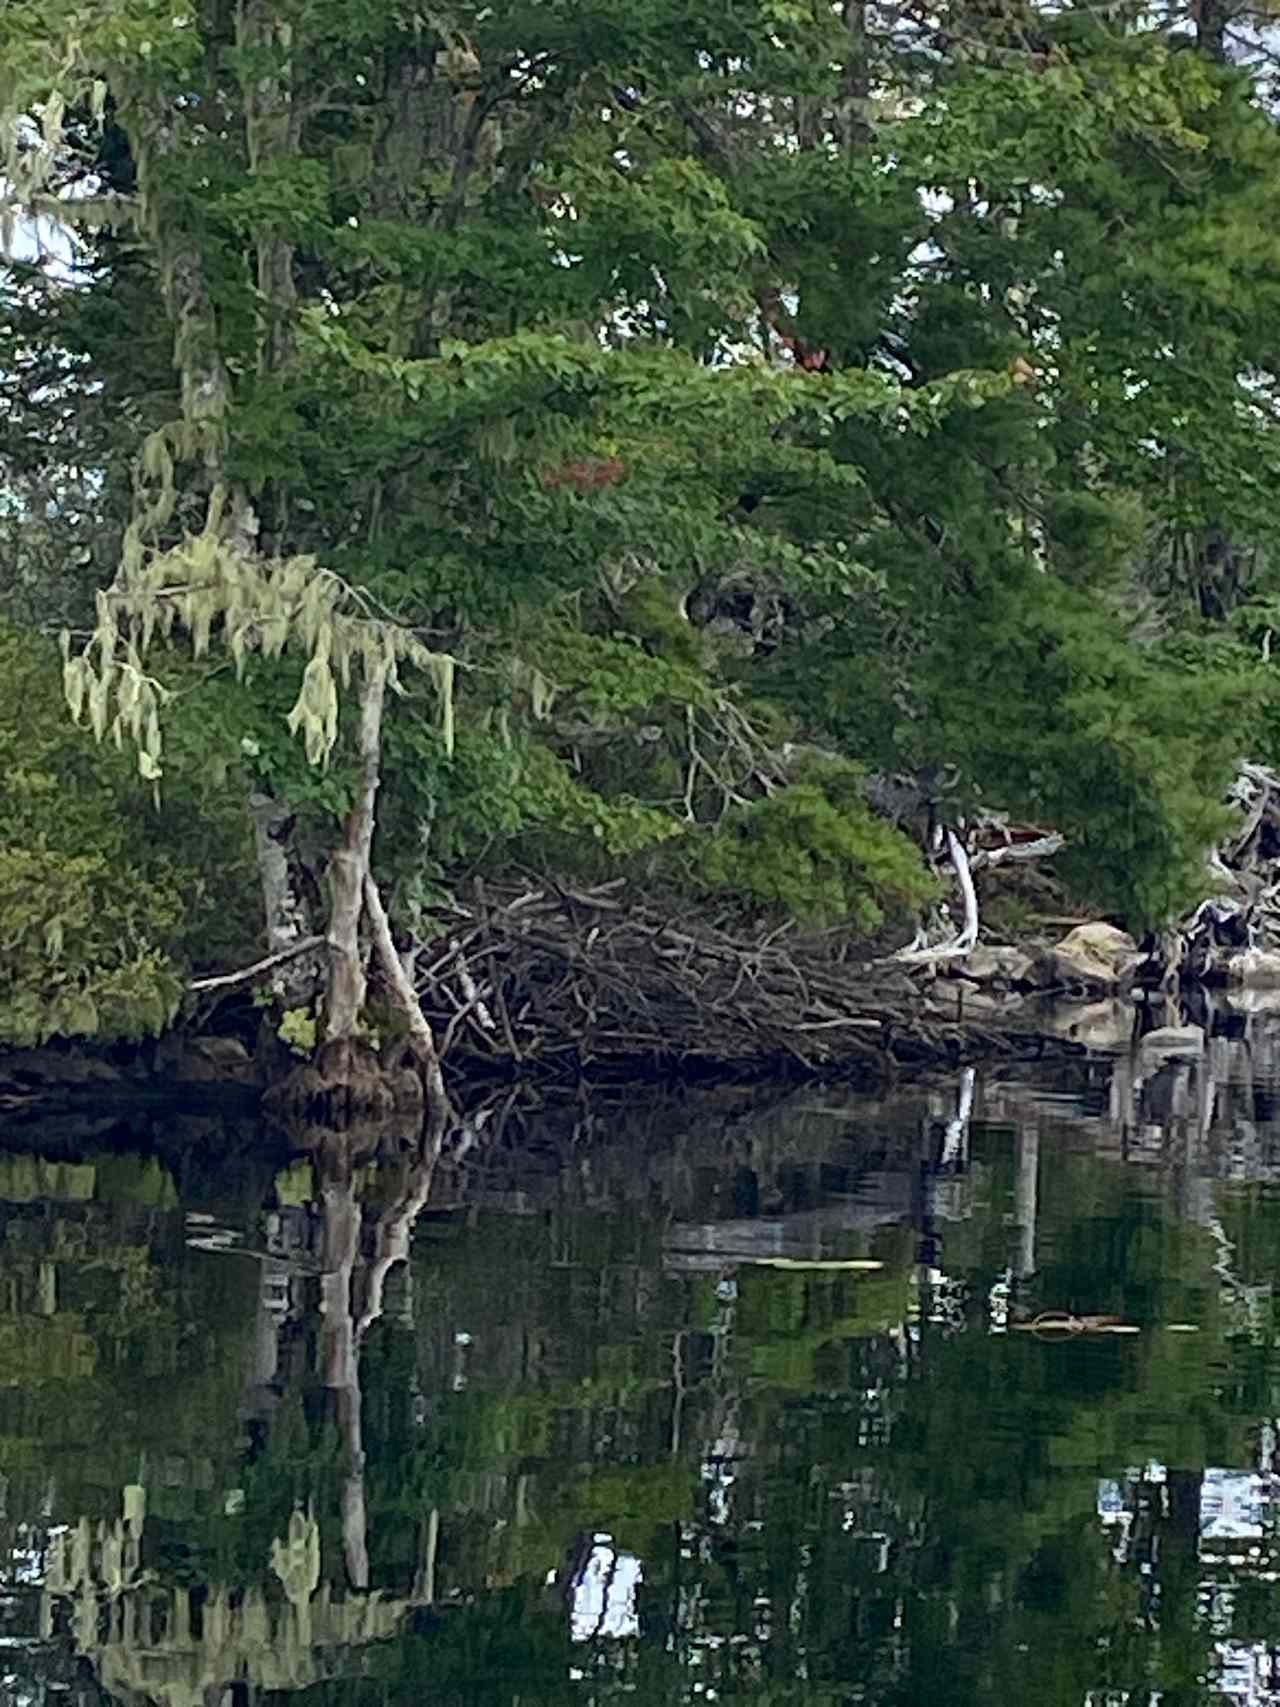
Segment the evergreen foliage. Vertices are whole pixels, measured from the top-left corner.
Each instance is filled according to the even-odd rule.
[[[453,7],[420,16],[377,0],[348,5],[48,1],[0,16],[0,100],[10,236],[21,251],[38,216],[75,235],[73,273],[14,259],[0,275],[8,354],[0,374],[0,602],[24,629],[67,624],[67,693],[100,737],[116,727],[157,782],[162,738],[209,786],[209,824],[230,823],[237,795],[266,789],[325,847],[354,797],[356,708],[343,669],[396,658],[424,667],[388,716],[375,860],[403,912],[473,871],[519,861],[734,892],[740,903],[870,929],[930,893],[924,857],[856,797],[849,767],[947,777],[956,809],[984,805],[1051,822],[1068,837],[1062,872],[1080,899],[1145,927],[1196,898],[1232,764],[1270,739],[1277,704],[1263,616],[1275,596],[1275,341],[1280,295],[1280,140],[1259,89],[1205,25],[1195,39],[1120,10],[951,7],[945,36],[917,20],[775,3]],[[99,967],[155,951],[168,979],[178,965],[160,913],[83,952]],[[54,731],[56,797],[72,837],[80,774]],[[114,843],[83,826],[74,852],[132,883]],[[817,770],[791,762],[801,748],[830,755]],[[40,949],[14,975],[34,991]]]
[[[746,807],[733,807],[713,833],[697,843],[695,873],[712,888],[725,890],[745,903],[778,909],[787,915],[824,924],[850,921],[859,931],[872,932],[884,922],[887,910],[903,918],[933,896],[935,886],[920,865],[918,851],[904,834],[875,815],[858,794],[852,777],[830,779],[821,772]]]

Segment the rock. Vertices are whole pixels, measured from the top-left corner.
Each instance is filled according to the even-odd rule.
[[[1011,1003],[1007,998],[991,990],[962,986],[956,1005],[956,1014],[960,1023],[988,1018],[1010,1011]]]
[[[1252,989],[1280,988],[1280,951],[1255,948],[1246,950],[1231,957],[1226,963],[1227,976],[1230,983]]]
[[[1034,961],[1030,955],[1015,947],[994,947],[985,946],[976,948],[966,957],[956,963],[955,970],[960,977],[978,984],[1028,985],[1033,982]]]
[[[1101,921],[1077,926],[1042,956],[1035,968],[1036,980],[1046,986],[1108,992],[1119,988],[1141,959],[1136,942],[1128,933]]]
[[[213,1083],[217,1082],[254,1085],[259,1082],[258,1069],[244,1046],[235,1039],[213,1036],[189,1036],[171,1032],[160,1041],[155,1052],[155,1070],[180,1081]]]
[[[963,980],[950,980],[939,983],[925,1001],[924,1008],[927,1014],[950,1024],[978,1022],[1011,1012],[1017,1005],[1015,1001],[990,989],[984,989]]]
[[[1055,945],[1055,951],[1074,956],[1086,956],[1106,966],[1117,975],[1140,956],[1135,940],[1127,932],[1104,922],[1091,922],[1076,927]]]
[[[1206,1035],[1202,1027],[1194,1025],[1161,1027],[1147,1033],[1141,1038],[1139,1046],[1142,1056],[1149,1061],[1161,1060],[1175,1057],[1192,1057],[1201,1055],[1205,1049]]]

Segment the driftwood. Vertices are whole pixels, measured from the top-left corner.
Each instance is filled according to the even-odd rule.
[[[642,1062],[686,1075],[723,1070],[759,1074],[854,1072],[883,1076],[896,1062],[1026,1048],[1032,1041],[1005,1030],[943,1021],[926,1012],[923,989],[907,973],[857,958],[849,932],[803,933],[794,926],[739,931],[647,896],[629,898],[621,880],[580,891],[533,880],[478,886],[417,957],[418,997],[444,1055],[466,1060],[472,1070],[600,1073],[615,1064],[633,1073]]]
[[[1225,800],[1238,817],[1218,847],[1207,851],[1206,865],[1214,891],[1190,913],[1148,937],[1137,979],[1143,986],[1210,986],[1226,982],[1280,984],[1280,774],[1259,763],[1241,762]],[[945,900],[920,925],[913,940],[891,957],[896,964],[920,970],[965,960],[980,937],[981,925],[974,876],[999,868],[1052,858],[1064,846],[1064,838],[1052,829],[1011,825],[1001,815],[989,815],[952,828],[937,821],[938,799],[911,792],[904,779],[882,777],[868,793],[874,803],[917,830],[925,822],[936,869],[949,865],[964,918],[958,930]]]
[[[1242,763],[1228,797],[1240,820],[1207,862],[1217,891],[1163,937],[1152,955],[1167,979],[1193,983],[1215,983],[1227,975],[1231,962],[1249,950],[1280,948],[1280,775],[1260,764]]]
[[[974,886],[970,859],[962,843],[954,831],[948,828],[944,835],[944,843],[958,884],[964,911],[964,922],[959,932],[941,944],[929,945],[923,928],[912,943],[895,954],[893,960],[905,965],[923,966],[964,957],[971,953],[977,943],[980,923],[978,901]]]

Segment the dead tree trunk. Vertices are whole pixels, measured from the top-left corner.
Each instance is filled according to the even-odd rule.
[[[1227,28],[1230,21],[1230,7],[1226,0],[1195,0],[1192,11],[1195,27],[1197,48],[1204,56],[1217,63],[1224,65],[1227,61]]]
[[[359,738],[360,776],[357,797],[348,814],[342,842],[332,856],[329,867],[330,911],[327,938],[329,962],[323,1031],[323,1045],[348,1041],[358,1035],[367,994],[365,954],[360,941],[359,926],[364,904],[365,884],[369,873],[380,770],[381,727],[388,669],[385,664],[373,668],[365,682],[361,698]]]
[[[430,1135],[439,1140],[451,1116],[434,1035],[394,944],[391,928],[371,866],[381,759],[381,735],[389,666],[381,663],[368,669],[360,701],[358,790],[329,866],[328,970],[320,1036],[315,1060],[293,1074],[271,1099],[278,1113],[330,1127],[411,1114],[407,1101],[414,1101],[419,1118],[425,1102]],[[406,1099],[404,1075],[392,1076],[364,1036],[370,952],[388,994],[402,1014],[408,1048],[417,1068],[417,1097]]]
[[[845,67],[841,83],[839,114],[846,149],[865,146],[873,137],[870,120],[872,80],[867,23],[867,0],[844,0],[842,16],[848,36]]]

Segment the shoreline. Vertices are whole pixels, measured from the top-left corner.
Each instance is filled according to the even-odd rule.
[[[600,946],[599,904],[580,894],[486,916],[483,930],[439,940],[419,971],[422,1007],[447,1048],[444,1067],[451,1096],[515,1086],[677,1089],[844,1082],[873,1090],[938,1068],[1125,1052],[1152,1038],[1180,1051],[1201,1048],[1214,1033],[1240,1035],[1254,1016],[1280,1010],[1280,955],[1249,948],[1197,979],[1162,965],[1124,932],[1104,921],[1080,921],[1055,942],[1039,934],[914,966],[908,953],[865,959],[868,943],[821,934],[745,941],[693,925],[655,927],[642,916],[616,918]],[[179,1025],[161,1036],[134,1043],[55,1039],[34,1047],[0,1048],[0,1124],[42,1112],[159,1108],[178,1098],[287,1124],[291,1115],[271,1107],[274,1093],[308,1062],[245,1008],[225,1012],[222,1033]],[[402,1042],[392,1032],[368,1050],[372,1078],[403,1076]],[[414,1109],[396,1099],[383,1119],[411,1127]]]
[[[1186,1048],[1221,1027],[1231,1036],[1245,1028],[1256,1010],[1228,1003],[1215,1004],[1209,1026],[1152,1024],[1161,1014],[1150,1005],[1115,996],[1087,1002],[1030,994],[1001,1004],[999,1013],[965,1014],[973,996],[959,990],[930,998],[927,1011],[911,1018],[887,1013],[876,1037],[868,1033],[858,1052],[810,1063],[785,1053],[765,1052],[750,1057],[682,1057],[674,1047],[668,1054],[558,1055],[553,1061],[500,1062],[461,1053],[447,1063],[451,1093],[465,1106],[468,1092],[482,1093],[500,1087],[621,1089],[749,1089],[754,1086],[847,1083],[872,1091],[940,1069],[998,1062],[1028,1062],[1122,1053],[1149,1037],[1167,1040],[1176,1033]],[[7,1122],[42,1114],[100,1112],[104,1118],[182,1105],[246,1117],[269,1116],[267,1093],[287,1075],[268,1073],[239,1040],[174,1031],[158,1043],[101,1045],[62,1040],[31,1049],[0,1049],[0,1139]],[[939,1017],[939,1003],[956,1005],[950,1018]]]

